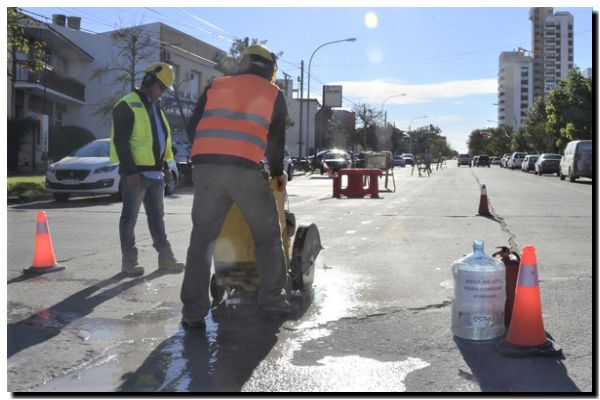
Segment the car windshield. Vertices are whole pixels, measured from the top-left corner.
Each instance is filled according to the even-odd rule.
[[[71,153],[72,157],[109,157],[109,140],[102,140],[100,141],[94,141],[85,145]]]
[[[322,157],[325,159],[332,159],[345,158],[345,155],[342,153],[327,153]]]

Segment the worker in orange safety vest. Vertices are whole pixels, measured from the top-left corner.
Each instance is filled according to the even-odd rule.
[[[192,145],[191,160],[193,165],[192,174],[195,189],[192,211],[193,224],[181,293],[183,327],[205,328],[204,319],[210,308],[209,291],[212,251],[227,214],[234,202],[238,205],[250,228],[255,243],[256,267],[261,283],[258,289],[258,305],[263,316],[270,319],[280,319],[294,312],[295,304],[289,302],[285,290],[287,283],[287,271],[275,199],[268,183],[259,170],[258,164],[266,155],[272,178],[276,180],[280,191],[285,189],[287,177],[283,169],[287,108],[283,94],[273,82],[277,66],[275,55],[261,45],[251,45],[242,52],[237,74],[214,79],[200,97],[187,129]]]

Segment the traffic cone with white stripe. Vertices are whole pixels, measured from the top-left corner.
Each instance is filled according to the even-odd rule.
[[[535,251],[535,247],[526,245],[523,249],[518,275],[511,320],[506,336],[495,342],[497,349],[504,355],[510,357],[556,356],[562,355],[562,350],[552,340],[547,337],[544,327],[541,309],[541,303]]]
[[[489,210],[488,205],[487,193],[485,184],[481,186],[481,191],[479,209],[477,215],[482,216],[491,216],[491,214]]]
[[[30,268],[23,270],[27,274],[33,274],[37,275],[45,273],[52,272],[64,269],[65,267],[58,265],[56,259],[53,248],[45,211],[39,210],[37,218],[36,235],[34,253],[33,264]]]

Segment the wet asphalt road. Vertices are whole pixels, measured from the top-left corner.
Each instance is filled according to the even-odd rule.
[[[76,198],[64,204],[44,202],[7,207],[8,235],[8,391],[298,391],[527,392],[538,391],[567,392],[592,391],[592,182],[565,183],[550,175],[541,177],[497,168],[459,168],[453,163],[429,177],[412,176],[409,168],[395,170],[396,192],[386,192],[380,179],[380,199],[332,199],[332,180],[322,175],[296,175],[288,187],[290,208],[299,224],[317,223],[324,249],[319,257],[313,292],[295,295],[301,311],[289,322],[267,322],[258,316],[251,298],[234,307],[216,307],[209,316],[206,334],[183,330],[179,323],[181,274],[163,274],[156,272],[156,258],[142,213],[135,230],[146,275],[137,279],[119,276],[118,220],[121,206],[104,197]],[[563,359],[512,359],[501,356],[490,342],[470,342],[452,337],[450,330],[450,302],[452,298],[451,262],[470,252],[473,239],[484,239],[488,255],[498,245],[510,245],[517,251],[525,244],[536,245],[545,330],[563,347]],[[56,257],[67,269],[32,279],[23,277],[21,272],[31,264],[37,210],[46,209]],[[184,259],[191,227],[190,212],[193,188],[186,188],[165,201],[167,233],[177,257]],[[479,185],[486,183],[493,219],[475,216],[480,200]]]

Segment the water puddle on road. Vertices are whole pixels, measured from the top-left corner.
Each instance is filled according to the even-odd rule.
[[[408,374],[415,371],[426,367],[430,364],[418,358],[410,357],[403,361],[391,362],[382,362],[377,360],[351,355],[353,356],[335,357],[327,356],[317,361],[319,365],[311,366],[297,366],[287,363],[280,364],[275,367],[286,372],[283,374],[273,373],[275,368],[272,369],[268,366],[260,367],[270,369],[272,373],[262,373],[257,370],[259,378],[254,378],[245,385],[243,390],[251,392],[258,391],[325,392],[402,392],[406,390],[404,381]]]
[[[179,312],[173,313],[174,307],[159,307],[121,320],[99,319],[81,319],[64,327],[102,353],[90,362],[37,388],[37,391],[91,392],[132,391],[137,392],[279,390],[360,390],[405,390],[402,381],[407,373],[428,365],[423,361],[411,358],[396,362],[382,362],[357,356],[341,357],[323,357],[316,366],[295,366],[289,361],[304,342],[329,336],[328,324],[357,313],[365,313],[369,307],[361,297],[364,290],[369,288],[369,279],[346,271],[342,267],[325,265],[323,257],[318,257],[315,284],[309,307],[299,321],[288,321],[283,326],[271,325],[258,317],[250,307],[208,316],[206,333],[185,331],[181,326]],[[384,387],[380,379],[375,380],[378,386],[366,385],[366,380],[373,380],[376,376],[383,377],[389,382]],[[364,380],[357,375],[366,370],[373,371]],[[287,331],[286,338],[282,342],[280,334]],[[282,376],[272,381],[264,377]]]

